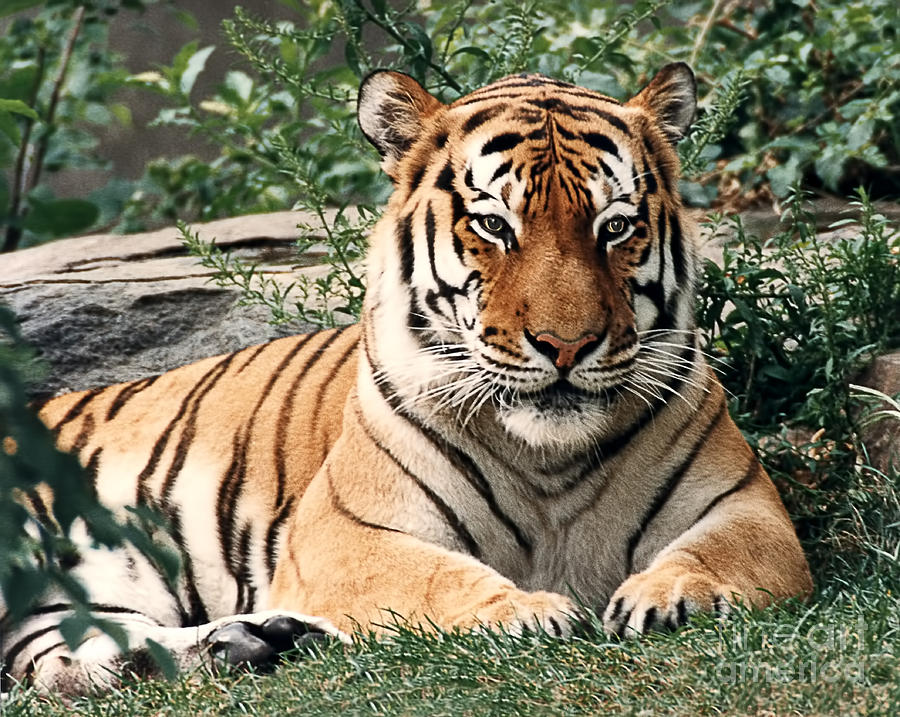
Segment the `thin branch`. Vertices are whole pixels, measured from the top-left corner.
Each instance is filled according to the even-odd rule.
[[[716,18],[724,1],[725,0],[715,0],[715,1],[696,40],[690,56],[689,64],[693,66],[696,62],[697,58],[705,43],[706,37]]]
[[[85,6],[79,6],[76,10],[73,17],[74,22],[61,58],[59,70],[53,86],[53,90],[45,119],[47,130],[39,141],[34,165],[32,169],[29,186],[29,191],[38,185],[53,128],[53,123],[55,115],[77,38],[82,26],[85,13]]]
[[[2,252],[10,252],[15,250],[18,246],[22,233],[19,214],[27,180],[26,163],[28,153],[31,146],[30,139],[35,120],[27,117],[14,167],[9,215],[10,219],[6,231]],[[29,102],[30,107],[35,108],[45,71],[46,49],[41,45],[38,49],[37,58],[37,69]]]
[[[389,18],[385,17],[383,18],[379,17],[369,10],[361,0],[356,0],[356,4],[365,15],[368,20],[380,28],[409,51],[414,51],[417,56],[424,60],[431,69],[437,74],[453,89],[460,93],[463,91],[462,87],[447,71],[444,67],[423,55],[420,50],[414,48],[404,35],[392,24]]]

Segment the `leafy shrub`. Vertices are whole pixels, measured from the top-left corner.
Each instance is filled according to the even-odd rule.
[[[862,179],[873,184],[875,195],[897,194],[900,138],[894,117],[900,112],[899,10],[891,0],[791,2],[751,5],[706,0],[681,6],[664,0],[639,0],[628,7],[612,2],[463,1],[397,9],[382,0],[320,0],[294,5],[297,21],[276,23],[253,18],[239,9],[225,25],[226,39],[251,65],[228,73],[213,97],[191,98],[194,84],[213,48],[189,43],[169,65],[128,77],[106,47],[107,17],[121,9],[139,9],[156,0],[18,0],[3,12],[44,5],[35,18],[16,17],[0,47],[0,167],[7,169],[0,205],[6,205],[7,248],[100,226],[131,232],[161,221],[207,219],[305,204],[312,183],[332,207],[362,202],[378,205],[388,191],[353,121],[352,105],[360,78],[375,67],[403,68],[446,101],[507,73],[536,70],[577,82],[622,98],[665,60],[688,60],[697,71],[705,113],[729,98],[735,119],[705,142],[685,144],[687,166],[694,178],[683,187],[690,200],[704,205],[715,200],[719,186],[761,187],[782,198],[796,182],[846,192]],[[211,163],[190,156],[154,160],[140,182],[114,181],[90,198],[56,199],[46,187],[41,174],[61,168],[97,167],[91,124],[130,120],[127,107],[114,102],[114,92],[125,84],[159,93],[169,102],[156,121],[198,133],[220,148],[220,157]]]
[[[129,125],[131,116],[128,107],[114,100],[114,93],[124,85],[127,74],[120,66],[120,58],[108,51],[108,20],[122,9],[140,9],[156,0],[16,0],[0,8],[0,19],[25,8],[43,6],[39,11],[7,19],[8,27],[0,39],[0,224],[0,250],[7,251],[57,237],[68,236],[99,225],[114,224],[133,188],[129,183],[113,181],[90,197],[56,198],[47,182],[47,175],[63,169],[99,169],[105,166],[93,153],[97,145],[96,128],[114,122]]]
[[[723,383],[733,396],[732,413],[742,417],[745,426],[769,427],[790,419],[817,427],[826,426],[836,436],[849,430],[849,379],[861,365],[879,351],[900,341],[900,229],[876,211],[863,189],[851,206],[859,215],[834,223],[828,236],[819,233],[801,191],[793,195],[786,210],[784,229],[767,241],[746,235],[739,218],[734,218],[735,240],[724,248],[722,266],[706,261],[697,319],[707,332],[708,350],[716,357]]]

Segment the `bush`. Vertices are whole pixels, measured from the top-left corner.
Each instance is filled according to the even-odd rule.
[[[732,219],[736,238],[724,248],[722,266],[707,260],[701,285],[698,321],[706,332],[708,350],[716,360],[723,383],[732,397],[732,412],[747,427],[771,427],[790,419],[816,427],[825,426],[837,436],[850,430],[848,379],[877,353],[900,342],[900,230],[875,210],[865,191],[861,189],[851,206],[855,215],[835,223],[827,235],[821,234],[800,190],[790,198],[784,218],[784,229],[767,241],[746,235],[738,216]]]
[[[101,169],[106,167],[95,155],[97,128],[113,122],[129,125],[131,117],[128,107],[114,100],[115,92],[125,85],[127,74],[120,65],[120,58],[108,51],[109,19],[122,9],[138,10],[156,0],[16,0],[0,8],[0,19],[25,8],[43,6],[35,13],[18,15],[9,20],[6,33],[0,36],[0,220],[0,251],[9,251],[57,237],[67,236],[99,226],[115,224],[133,188],[132,184],[113,179],[90,197],[56,198],[47,181],[47,175],[65,169]]]

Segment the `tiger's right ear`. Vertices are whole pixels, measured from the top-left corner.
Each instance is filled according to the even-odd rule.
[[[396,179],[394,172],[397,163],[421,134],[426,120],[444,105],[431,95],[413,78],[403,73],[382,70],[374,72],[364,79],[359,91],[357,119],[362,132],[382,155],[382,168],[392,179]]]

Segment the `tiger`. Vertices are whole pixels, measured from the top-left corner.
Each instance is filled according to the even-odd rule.
[[[72,532],[80,553],[70,573],[85,585],[94,614],[117,624],[128,638],[127,651],[95,630],[70,650],[58,628],[73,607],[59,594],[48,594],[23,622],[3,626],[5,676],[64,694],[113,686],[124,674],[151,674],[148,639],[170,650],[177,664],[268,664],[297,641],[348,640],[352,632],[385,636],[399,623],[427,630],[542,631],[565,639],[587,623],[624,638],[683,626],[695,615],[809,595],[813,585],[802,548],[776,489],[728,413],[725,392],[705,359],[694,315],[699,230],[680,199],[677,145],[696,115],[696,82],[689,65],[668,64],[626,102],[535,73],[508,76],[445,104],[407,74],[382,69],[366,77],[359,90],[357,118],[394,190],[368,240],[367,290],[359,324],[271,341],[133,382],[58,396],[39,408],[61,449],[77,455],[99,500],[122,515],[128,506],[144,506],[166,518],[161,539],[181,556],[181,572],[173,584],[147,556],[131,546],[98,548],[77,521]],[[23,499],[37,517],[53,516],[52,494],[37,489]]]

